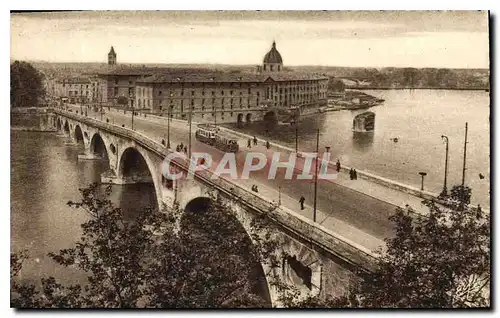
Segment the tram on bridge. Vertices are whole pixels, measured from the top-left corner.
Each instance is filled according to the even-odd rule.
[[[195,138],[200,141],[216,148],[225,152],[231,152],[235,153],[239,151],[239,146],[236,139],[229,134],[223,132],[218,128],[214,125],[206,124],[199,124],[195,133]]]

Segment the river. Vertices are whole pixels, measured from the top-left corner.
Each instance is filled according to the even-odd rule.
[[[105,160],[77,160],[78,154],[84,152],[83,145],[70,142],[70,138],[63,135],[52,133],[28,132],[11,130],[11,251],[27,249],[30,257],[23,263],[23,268],[19,275],[20,280],[38,285],[41,279],[53,276],[65,285],[78,283],[85,284],[86,274],[76,269],[59,266],[46,255],[50,252],[57,252],[62,249],[73,247],[82,233],[81,224],[87,220],[88,216],[84,210],[72,208],[67,205],[67,201],[77,201],[81,198],[79,188],[87,187],[91,183],[100,181],[100,175],[110,168]],[[112,186],[111,202],[122,209],[126,217],[134,216],[144,207],[157,205],[153,184],[136,184],[138,185]],[[255,262],[253,269],[254,291],[268,301],[267,287],[259,264]]]
[[[47,252],[56,252],[62,249],[72,247],[81,235],[81,225],[88,217],[82,209],[74,209],[66,205],[69,200],[78,201],[81,197],[78,189],[100,180],[100,174],[108,169],[107,161],[79,161],[76,156],[83,151],[83,145],[69,143],[69,138],[51,133],[27,132],[11,130],[11,250],[27,249],[30,257],[23,265],[20,278],[34,282],[43,277],[53,276],[67,283],[80,283],[85,277],[74,269],[58,266],[47,256]],[[133,213],[139,207],[156,204],[151,184],[142,184],[129,186],[113,186],[111,200],[123,208],[125,214]]]
[[[441,134],[449,137],[448,189],[462,181],[462,172],[465,123],[468,122],[467,166],[465,183],[472,188],[472,203],[479,203],[484,207],[490,207],[490,97],[488,92],[480,91],[434,90],[363,90],[363,92],[385,100],[384,104],[368,109],[375,113],[375,128],[373,133],[354,134],[351,129],[354,116],[368,110],[330,112],[301,119],[299,127],[299,151],[314,151],[316,146],[316,130],[320,128],[320,147],[330,146],[333,158],[338,158],[346,165],[410,185],[420,187],[420,171],[428,173],[424,181],[424,189],[438,193],[442,191],[444,181],[445,147]],[[295,148],[295,130],[289,126],[278,126],[268,132],[267,139]],[[263,123],[256,122],[240,130],[266,138]],[[393,138],[398,138],[398,142],[394,143]],[[480,179],[479,173],[485,177]]]

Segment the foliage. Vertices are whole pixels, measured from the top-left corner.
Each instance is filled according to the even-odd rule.
[[[204,212],[184,211],[181,219],[178,207],[173,213],[160,213],[147,208],[130,221],[124,218],[121,209],[115,208],[107,198],[111,190],[107,188],[104,196],[99,186],[95,184],[86,189],[82,189],[82,202],[68,202],[71,206],[84,209],[91,215],[91,219],[82,225],[83,234],[74,247],[49,254],[56,263],[77,268],[88,274],[88,283],[84,285],[63,286],[53,276],[42,280],[42,290],[38,290],[32,285],[13,284],[11,292],[11,303],[12,307],[73,308],[130,308],[139,307],[166,308],[262,307],[270,305],[257,295],[254,276],[255,270],[272,257],[268,257],[278,245],[272,238],[271,234],[263,232],[267,227],[266,222],[259,218],[251,222],[249,236],[231,214],[230,208],[215,196]],[[19,269],[19,256],[11,256],[15,269]]]
[[[358,272],[359,281],[352,284],[349,292],[341,297],[332,297],[325,300],[313,296],[297,302],[293,297],[286,301],[288,307],[311,308],[350,308],[354,307],[371,308],[465,308],[490,306],[489,294],[490,278],[490,218],[481,209],[471,208],[466,205],[458,214],[456,210],[440,206],[432,201],[423,201],[429,209],[428,216],[418,216],[411,208],[405,209],[398,208],[390,218],[394,224],[395,236],[386,240],[387,250],[379,257],[377,270],[373,272]],[[471,191],[457,185],[456,189],[462,189],[466,194]]]
[[[360,290],[363,306],[368,307],[440,308],[473,307],[485,306],[489,303],[485,292],[490,280],[490,247],[489,218],[483,212],[476,209],[466,209],[460,213],[438,206],[433,201],[424,201],[430,211],[427,217],[415,217],[413,211],[398,210],[391,218],[395,225],[395,237],[386,240],[387,251],[380,260],[378,271],[364,275]]]
[[[395,237],[386,240],[387,249],[379,260],[378,269],[372,273],[359,273],[361,281],[354,290],[352,298],[358,298],[360,307],[381,308],[444,308],[489,307],[490,263],[490,223],[489,216],[479,209],[467,208],[460,212],[439,206],[432,201],[423,201],[430,211],[427,216],[416,217],[412,209],[404,210],[399,207],[391,219],[395,226]]]
[[[330,78],[330,79],[328,82],[328,90],[332,92],[344,92],[346,86],[342,80],[339,80],[334,78]]]
[[[29,63],[21,61],[16,61],[10,65],[11,88],[10,99],[11,107],[37,107],[41,103],[43,98],[45,95],[45,90],[43,84],[43,75]]]
[[[323,69],[329,74],[334,75],[338,78],[354,78],[360,80],[364,80],[370,83],[367,87],[374,88],[436,88],[489,89],[489,74],[488,70],[476,69],[447,69],[425,68],[396,68],[390,67],[377,69],[373,68],[333,68]]]
[[[450,197],[458,203],[457,210],[462,211],[470,202],[471,194],[471,190],[468,186],[459,185],[453,187],[450,192]]]

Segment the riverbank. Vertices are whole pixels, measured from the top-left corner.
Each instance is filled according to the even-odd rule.
[[[47,109],[43,108],[44,109],[11,109],[10,119],[10,123],[11,129],[21,131],[44,132],[52,132],[56,131],[54,123],[54,116]]]
[[[342,185],[364,194],[395,205],[404,208],[408,203],[419,215],[427,215],[427,208],[421,204],[421,200],[432,200],[446,206],[446,201],[441,200],[438,193],[420,189],[416,187],[399,182],[365,171],[356,169],[357,174],[359,178],[368,182],[341,182]],[[222,130],[244,139],[253,139],[253,136],[225,127],[221,127]],[[290,154],[295,153],[295,150],[275,142],[269,142],[271,147],[279,149]],[[348,174],[352,167],[341,164],[341,173]],[[336,169],[336,162],[330,161],[326,164],[332,169]],[[305,158],[304,152],[298,151],[297,158]],[[257,137],[258,143],[265,143],[267,140]],[[487,213],[489,213],[489,209],[482,208]],[[388,190],[396,190],[394,191],[386,191]],[[470,205],[474,208],[476,206]]]
[[[36,132],[47,132],[45,133],[53,132],[57,132],[57,129],[53,128],[45,128],[43,129],[35,127],[19,126],[11,126],[10,129],[14,131]]]
[[[361,86],[357,87],[347,87],[346,90],[444,90],[465,91],[488,91],[491,89],[489,88],[453,88],[431,87],[386,87],[382,86],[380,87],[364,86]]]

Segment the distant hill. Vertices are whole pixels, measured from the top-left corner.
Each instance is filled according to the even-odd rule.
[[[464,69],[410,68],[396,68],[392,67],[378,68],[345,67],[325,66],[288,66],[284,70],[297,72],[323,74],[332,78],[344,78],[364,83],[363,88],[439,88],[478,89],[489,89],[490,69]],[[77,76],[105,71],[110,67],[105,63],[55,63],[39,61],[32,61],[31,64],[49,77]],[[235,65],[213,64],[167,64],[163,63],[157,64],[147,63],[149,64],[119,64],[118,67],[130,66],[134,67],[189,68],[206,69],[225,72],[252,72],[256,70],[256,65]]]

